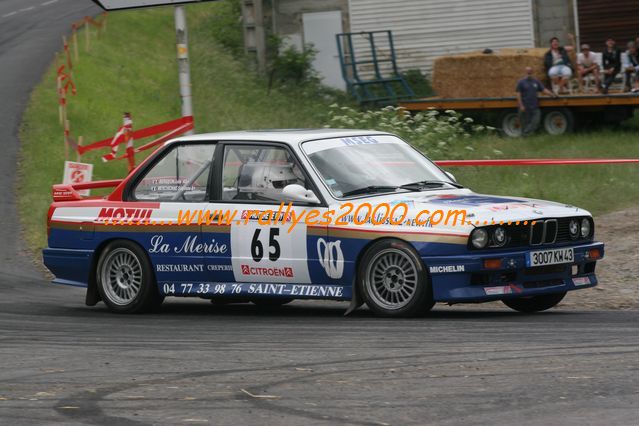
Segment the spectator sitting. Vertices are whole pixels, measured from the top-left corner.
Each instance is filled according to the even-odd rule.
[[[624,92],[632,91],[634,93],[639,92],[639,57],[637,53],[637,45],[633,42],[629,42],[627,46],[628,48],[623,58],[622,68],[625,75],[625,83]],[[634,88],[632,88],[632,80],[634,76]]]
[[[553,37],[550,41],[551,47],[545,55],[544,62],[548,75],[552,82],[553,91],[557,90],[556,93],[567,92],[569,80],[572,75],[572,66],[567,52],[573,50],[572,46],[561,47],[557,37]]]
[[[578,54],[578,73],[577,73],[580,89],[583,93],[583,78],[590,74],[594,75],[596,91],[599,92],[600,82],[600,66],[596,59],[596,54],[590,51],[590,48],[588,44],[581,44],[581,53]]]
[[[621,68],[621,54],[620,50],[616,48],[616,44],[614,39],[608,38],[606,42],[606,48],[603,53],[602,57],[604,78],[603,85],[603,93],[607,94],[612,83],[613,83],[616,76],[619,72]]]

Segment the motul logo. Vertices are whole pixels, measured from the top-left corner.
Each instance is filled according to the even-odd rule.
[[[132,220],[137,222],[143,220],[150,219],[152,213],[154,209],[125,208],[124,208],[102,208],[98,215],[97,220],[98,222],[113,221],[113,220],[120,221],[127,221]]]

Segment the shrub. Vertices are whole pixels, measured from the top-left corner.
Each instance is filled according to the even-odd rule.
[[[401,74],[408,84],[412,89],[416,96],[421,98],[426,97],[432,96],[434,93],[431,83],[427,77],[418,69],[410,69],[401,73]]]
[[[317,86],[319,83],[319,77],[312,64],[318,51],[310,45],[305,45],[301,51],[296,47],[292,45],[284,47],[283,39],[273,34],[269,39],[269,49],[272,58],[269,65],[269,85],[275,83],[286,86],[290,85],[301,86],[308,85]]]
[[[209,27],[213,38],[218,42],[235,57],[239,58],[244,55],[244,45],[242,21],[242,10],[240,0],[224,0],[214,3],[215,11],[210,17]]]
[[[449,158],[461,157],[463,149],[474,151],[470,138],[473,135],[488,132],[492,132],[493,128],[476,124],[471,117],[463,117],[460,113],[450,110],[443,112],[432,110],[412,115],[401,107],[388,106],[377,110],[360,111],[352,108],[332,104],[330,108],[328,123],[325,127],[360,129],[374,129],[393,133],[407,140],[414,146],[429,156],[437,158],[445,156]]]

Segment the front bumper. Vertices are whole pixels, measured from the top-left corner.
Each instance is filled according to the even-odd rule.
[[[604,244],[597,242],[573,246],[562,246],[561,248],[573,247],[574,251],[574,261],[570,263],[533,267],[527,267],[526,260],[528,253],[546,248],[523,249],[506,251],[473,253],[454,256],[432,256],[422,257],[430,276],[435,301],[452,303],[469,302],[480,302],[563,292],[585,288],[594,287],[597,283],[595,272],[596,261],[604,257]],[[500,259],[502,267],[496,269],[488,269],[483,262],[488,259]],[[600,256],[594,260],[586,255],[593,249],[599,249]],[[561,247],[547,247],[552,249]]]

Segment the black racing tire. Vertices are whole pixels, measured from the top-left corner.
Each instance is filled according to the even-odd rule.
[[[556,136],[574,132],[575,120],[574,115],[568,108],[553,108],[551,109],[543,109],[542,124],[545,132],[551,135]]]
[[[502,135],[513,138],[521,137],[522,133],[522,129],[521,124],[517,110],[504,110],[499,116],[497,125]]]
[[[505,299],[501,301],[510,308],[519,312],[530,313],[544,311],[554,307],[561,302],[566,295],[566,291],[561,293],[555,293],[546,295],[542,295],[523,298]]]
[[[108,244],[100,255],[96,270],[96,277],[97,287],[101,298],[110,310],[115,313],[131,314],[147,312],[155,309],[160,306],[164,298],[159,292],[152,266],[145,251],[139,245],[127,240],[117,240]]]
[[[429,311],[434,305],[430,280],[423,263],[414,248],[406,242],[395,239],[385,239],[374,243],[366,250],[358,265],[358,291],[362,294],[367,305],[377,315],[388,317],[411,317],[423,314]]]
[[[252,303],[259,307],[276,307],[285,305],[292,302],[295,299],[287,298],[278,298],[272,297],[274,298],[265,298],[251,299]]]

